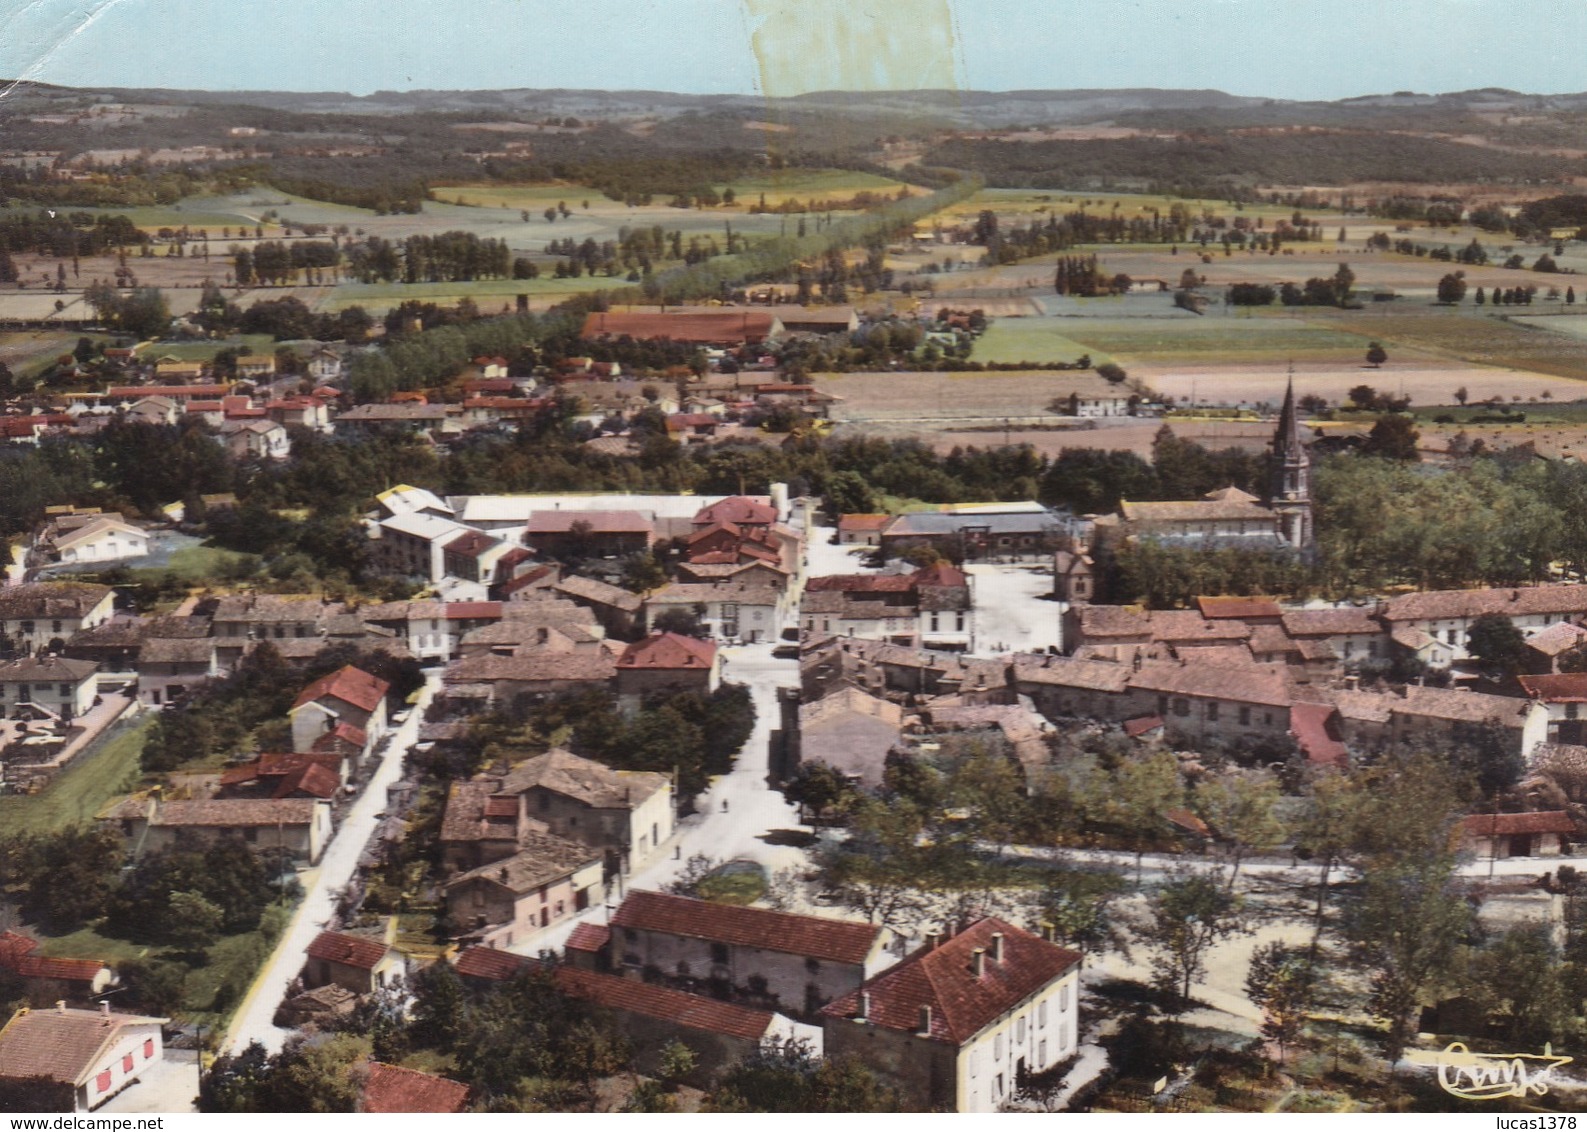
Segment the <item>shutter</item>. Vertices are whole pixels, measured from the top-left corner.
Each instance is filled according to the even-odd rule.
[[[122,1057],[122,1071],[125,1073],[131,1073],[134,1067],[134,1058],[132,1054],[128,1053]]]
[[[96,1082],[96,1088],[98,1092],[103,1093],[109,1090],[112,1076],[111,1071],[107,1070],[97,1075]]]
[[[154,1055],[154,1043],[152,1038],[144,1041],[143,1055],[146,1060],[151,1059]]]

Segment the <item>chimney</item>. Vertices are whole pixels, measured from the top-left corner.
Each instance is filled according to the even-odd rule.
[[[66,1013],[66,1004],[65,1000],[57,1000],[56,1005],[57,1011],[60,1015]]]
[[[976,948],[972,950],[972,963],[974,976],[978,979],[983,978],[985,971],[985,966],[986,952],[984,948]]]
[[[937,931],[933,931],[926,934],[925,938],[926,948],[929,951],[933,951],[939,947],[942,941],[942,934]]]
[[[869,1019],[870,1011],[870,992],[861,990],[859,997],[859,1006],[856,1020],[861,1021],[865,1021]]]
[[[1359,689],[1360,683],[1360,677],[1357,675],[1347,675],[1345,678],[1345,685],[1348,690],[1354,691]]]
[[[993,932],[991,939],[991,958],[993,962],[1002,963],[1004,955],[1003,956],[1004,935],[1000,932]]]
[[[110,1004],[108,999],[103,999],[100,1004],[102,1016],[108,1018],[110,1014]]]
[[[932,1014],[932,1007],[928,1004],[922,1004],[920,1008],[920,1021],[919,1034],[923,1037],[927,1037],[931,1034]]]

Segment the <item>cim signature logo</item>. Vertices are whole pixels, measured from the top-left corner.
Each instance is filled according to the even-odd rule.
[[[1407,1056],[1412,1063],[1435,1068],[1441,1088],[1457,1098],[1478,1101],[1546,1095],[1549,1091],[1552,1072],[1573,1061],[1572,1057],[1553,1054],[1551,1045],[1545,1045],[1542,1055],[1472,1053],[1463,1043],[1455,1042],[1441,1051],[1431,1052],[1414,1051]]]

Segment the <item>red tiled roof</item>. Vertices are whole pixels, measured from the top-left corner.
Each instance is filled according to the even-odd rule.
[[[1550,702],[1587,702],[1587,671],[1556,674],[1521,676],[1517,680],[1530,698]]]
[[[620,669],[670,670],[675,669],[708,669],[713,665],[717,649],[715,643],[665,631],[628,646],[617,663]]]
[[[756,1041],[764,1037],[773,1023],[774,1015],[768,1011],[754,1009],[617,976],[597,973],[571,967],[558,967],[553,974],[558,986],[566,995],[594,1002],[609,1009],[620,1010],[662,1020],[676,1026]]]
[[[731,496],[702,509],[694,516],[693,525],[700,526],[722,523],[730,523],[738,525],[768,525],[777,522],[777,510],[767,503],[745,496]]]
[[[1333,704],[1294,703],[1290,711],[1290,732],[1310,762],[1318,765],[1344,767],[1348,764],[1348,752],[1338,733],[1337,716]]]
[[[889,514],[855,513],[841,515],[837,529],[841,531],[880,531],[893,517]]]
[[[583,338],[607,338],[627,336],[636,340],[665,339],[693,343],[739,342],[766,338],[778,322],[773,314],[762,311],[724,311],[656,313],[646,312],[595,312],[588,315],[581,333]]]
[[[1150,715],[1127,720],[1123,725],[1126,732],[1131,738],[1137,738],[1152,731],[1164,727],[1164,721],[1160,716]]]
[[[320,933],[307,949],[307,956],[347,966],[368,970],[373,970],[387,954],[388,949],[385,943],[370,938],[327,930]]]
[[[327,753],[334,752],[336,741],[348,743],[360,749],[364,748],[368,742],[367,731],[344,721],[338,721],[334,727],[317,737],[314,742],[313,747],[316,752]]]
[[[228,385],[195,385],[114,386],[107,389],[106,398],[110,400],[129,399],[137,400],[149,397],[218,399],[229,395],[232,388]]]
[[[1566,811],[1547,811],[1543,812],[1473,815],[1462,819],[1462,827],[1468,835],[1481,836],[1554,833],[1574,836],[1577,828]]]
[[[612,925],[764,949],[841,963],[862,964],[870,953],[881,931],[875,925],[720,904],[654,892],[633,891],[611,919]]]
[[[454,964],[455,969],[460,976],[506,981],[538,966],[538,961],[493,948],[477,946],[465,949],[458,956]]]
[[[446,603],[444,615],[448,620],[499,620],[502,616],[502,603],[495,601],[474,601],[472,602],[456,602]]]
[[[653,533],[653,523],[639,512],[622,510],[604,511],[546,511],[542,510],[531,513],[526,526],[526,534],[545,534],[568,533],[576,522],[589,525],[591,533]]]
[[[378,1062],[370,1062],[363,1092],[362,1110],[367,1113],[421,1113],[450,1114],[464,1111],[470,1090],[467,1085],[431,1074]]]
[[[1276,618],[1281,616],[1282,611],[1276,602],[1268,598],[1229,596],[1212,597],[1202,596],[1196,598],[1197,606],[1205,619],[1229,619]]]
[[[301,692],[294,703],[294,709],[323,698],[336,698],[366,711],[374,711],[389,690],[390,684],[353,666],[348,665],[312,683]]]
[[[39,945],[37,941],[23,934],[7,930],[0,932],[0,966],[14,969],[19,965],[23,958],[37,949]]]
[[[987,917],[934,949],[923,949],[862,985],[869,999],[868,1022],[882,1028],[910,1033],[919,1032],[923,1005],[931,1007],[930,1039],[961,1046],[986,1026],[1076,966],[1083,958],[1079,953],[1058,947],[999,919]],[[822,1010],[828,1016],[850,1019],[857,1017],[861,989],[838,998]],[[976,948],[986,949],[983,975],[978,978],[974,975],[972,951]],[[999,931],[1003,937],[1003,960],[992,961],[992,936]]]
[[[606,946],[611,936],[610,927],[583,921],[577,925],[566,941],[565,950],[571,951],[598,952]]]
[[[295,793],[303,793],[317,798],[328,799],[334,798],[341,784],[340,776],[337,772],[316,764],[308,764],[283,777],[273,795],[277,799],[286,798]]]
[[[92,983],[107,966],[102,961],[94,960],[47,957],[30,955],[23,958],[15,970],[22,978],[34,978],[76,982]]]
[[[480,531],[468,530],[443,545],[443,549],[447,552],[473,558],[478,556],[498,543],[498,540]]]

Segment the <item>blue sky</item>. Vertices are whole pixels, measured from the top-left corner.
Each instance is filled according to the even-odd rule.
[[[74,85],[350,91],[574,87],[720,93],[763,91],[766,75],[751,44],[804,24],[827,32],[826,47],[790,46],[771,82],[780,88],[831,86],[833,57],[885,34],[888,51],[921,67],[871,68],[868,84],[885,86],[925,72],[982,90],[1096,87],[1218,88],[1236,94],[1320,100],[1404,89],[1436,92],[1495,85],[1544,94],[1587,90],[1587,4],[1580,0],[882,0],[333,0],[0,0],[0,76]]]

